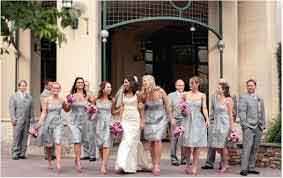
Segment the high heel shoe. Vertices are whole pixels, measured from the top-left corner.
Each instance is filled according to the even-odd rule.
[[[78,173],[82,173],[82,169],[81,166],[80,161],[76,160],[75,161],[75,167]]]
[[[159,165],[155,165],[152,172],[154,176],[160,176],[160,170]]]
[[[187,166],[185,169],[185,173],[188,174],[192,174],[191,166]]]
[[[228,172],[228,171],[230,167],[231,166],[222,166],[222,168],[217,172],[221,174]]]
[[[198,173],[197,169],[192,169],[192,172],[191,172],[193,176],[197,176],[198,174]]]
[[[61,166],[62,165],[58,164],[56,166],[56,173],[59,174],[60,174],[61,170]]]
[[[102,166],[100,170],[100,173],[104,175],[108,174],[107,173],[105,166]]]

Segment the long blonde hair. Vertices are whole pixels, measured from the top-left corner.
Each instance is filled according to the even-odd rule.
[[[148,96],[152,94],[153,91],[160,88],[160,87],[157,86],[155,82],[155,78],[151,75],[144,75],[142,78],[143,81],[146,80],[149,82],[149,86],[146,88],[145,89],[144,84],[142,84],[141,93],[142,94],[140,94],[142,98],[141,98],[144,102]]]

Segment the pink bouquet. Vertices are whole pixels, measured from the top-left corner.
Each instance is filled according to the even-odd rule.
[[[240,134],[239,131],[234,128],[235,129],[232,129],[228,137],[228,142],[235,143],[239,142],[240,138]]]
[[[75,98],[74,95],[70,94],[69,95],[68,94],[66,98],[67,100],[67,101],[69,104],[73,104],[75,102]]]
[[[115,137],[119,137],[122,136],[123,130],[122,126],[120,122],[115,122],[111,124],[110,129],[111,134]]]
[[[94,120],[95,118],[95,116],[98,110],[97,110],[96,106],[92,104],[88,104],[85,108],[85,111],[90,114],[90,120]]]
[[[35,139],[38,135],[38,128],[34,127],[31,127],[28,132],[28,134],[32,135]]]
[[[185,100],[184,98],[181,102],[180,100],[180,104],[179,102],[178,107],[180,110],[182,115],[185,116],[189,115],[191,112],[191,110],[188,104]]]
[[[176,138],[182,136],[184,133],[184,127],[182,126],[177,126],[174,130],[173,134],[175,138],[176,136]]]

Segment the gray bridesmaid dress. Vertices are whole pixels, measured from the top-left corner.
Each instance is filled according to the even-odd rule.
[[[214,101],[214,107],[213,105],[214,110],[213,119],[214,117],[213,124],[209,127],[208,132],[208,139],[209,147],[218,148],[224,148],[226,144],[227,139],[229,132],[229,126],[230,120],[229,122],[229,117],[226,105],[221,103],[215,98]]]
[[[161,140],[166,130],[168,122],[167,115],[165,111],[164,104],[162,99],[158,99],[160,100],[152,101],[146,101],[145,106],[145,112],[144,114],[145,118],[144,135],[144,139],[150,141],[154,141]]]
[[[61,115],[62,108],[62,104],[56,103],[48,103],[47,108],[47,115],[43,123],[41,139],[42,143],[42,145],[46,146],[47,145],[60,144],[62,143],[62,139],[64,128],[64,127]]]
[[[190,114],[184,119],[182,124],[184,128],[184,133],[182,137],[182,145],[186,147],[207,147],[207,129],[205,124],[205,120],[201,112],[201,107],[202,101],[200,100],[195,101],[193,100],[187,100],[188,104],[191,109],[191,114]]]
[[[96,145],[99,149],[108,147],[107,148],[111,147],[112,143],[110,132],[110,127],[112,115],[111,110],[112,106],[112,102],[110,101],[108,101],[106,102],[99,99],[96,102],[96,106],[98,110],[96,116]]]

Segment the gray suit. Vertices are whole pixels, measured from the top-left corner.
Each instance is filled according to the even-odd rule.
[[[256,165],[256,154],[257,148],[260,143],[263,128],[264,130],[265,128],[265,112],[264,103],[263,99],[258,96],[254,95],[254,96],[247,94],[245,94],[239,97],[239,105],[238,112],[240,119],[240,123],[242,127],[243,135],[243,148],[241,154],[241,170],[243,171],[250,170],[254,170]]]
[[[30,94],[27,94],[23,97],[21,92],[19,91],[10,97],[9,104],[9,108],[11,120],[14,122],[16,122],[16,126],[13,127],[13,138],[12,153],[12,157],[26,156],[25,155],[27,147],[28,132],[30,125],[30,123],[35,121],[34,118],[33,106],[32,97]]]
[[[171,110],[174,111],[174,117],[176,120],[176,126],[180,126],[184,117],[179,111],[179,109],[177,107],[178,104],[181,100],[181,96],[180,94],[179,96],[177,92],[173,92],[168,95],[170,100]],[[173,136],[171,138],[171,159],[177,159],[176,150],[177,152],[178,139]],[[185,155],[181,155],[181,158],[182,160],[185,159]],[[171,129],[172,133],[171,135],[173,135],[173,129],[172,131]]]
[[[86,137],[86,138],[82,144],[83,146],[83,153],[84,157],[96,158],[96,152],[95,135],[96,125],[94,120],[90,120],[88,119],[84,122],[86,122],[84,126],[83,133]],[[90,96],[94,96],[94,92],[90,91],[88,91],[87,95]]]

